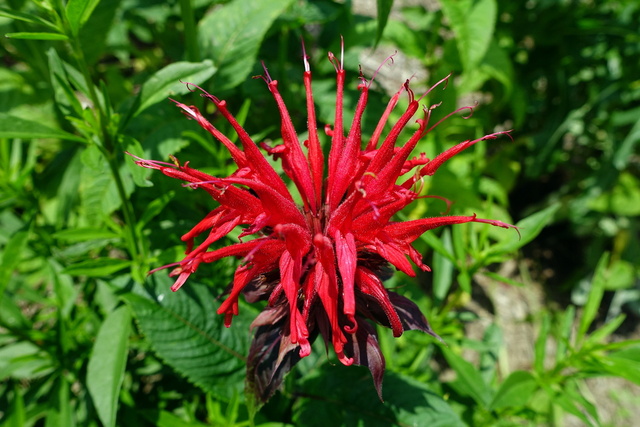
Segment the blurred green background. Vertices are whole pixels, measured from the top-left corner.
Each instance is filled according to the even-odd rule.
[[[45,0],[0,0],[0,157],[0,424],[8,426],[90,426],[473,425],[635,425],[640,401],[639,288],[640,141],[640,5],[637,1],[485,0],[365,1]],[[448,162],[425,186],[425,192],[453,200],[452,214],[476,214],[519,224],[522,238],[509,231],[466,225],[430,233],[416,244],[434,271],[415,280],[397,274],[387,284],[415,300],[448,346],[413,331],[393,340],[389,331],[379,330],[387,367],[381,404],[366,369],[342,366],[316,342],[313,355],[303,360],[286,379],[283,389],[264,408],[253,408],[243,394],[244,361],[250,337],[248,326],[259,309],[245,304],[230,330],[214,312],[235,268],[232,260],[201,267],[180,292],[171,295],[165,271],[146,277],[149,269],[180,260],[184,249],[179,237],[214,207],[211,199],[157,173],[137,167],[124,151],[166,162],[170,155],[217,176],[234,172],[226,151],[168,101],[169,97],[207,112],[216,126],[235,138],[211,106],[182,83],[191,82],[224,99],[255,140],[278,140],[279,117],[263,81],[249,78],[262,73],[262,60],[279,84],[298,130],[306,126],[301,38],[310,57],[320,123],[333,123],[335,73],[326,55],[339,52],[343,36],[348,87],[346,121],[355,107],[359,65],[368,78],[395,51],[394,64],[380,67],[365,119],[365,133],[371,133],[389,98],[408,77],[417,94],[452,72],[448,89],[434,91],[422,101],[427,105],[439,103],[433,121],[462,105],[476,105],[473,117],[449,117],[417,147],[430,157],[463,140],[510,128],[514,137],[480,143]],[[444,205],[435,199],[422,199],[403,214],[407,219],[440,214]]]

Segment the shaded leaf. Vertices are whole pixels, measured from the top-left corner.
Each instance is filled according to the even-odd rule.
[[[107,276],[130,266],[132,262],[128,260],[109,258],[99,258],[97,259],[88,260],[73,264],[65,268],[62,272],[69,275],[78,276],[101,277]]]
[[[295,425],[302,425],[310,427],[343,426],[385,427],[398,425],[440,427],[456,427],[465,425],[441,397],[427,388],[424,384],[405,376],[390,372],[386,374],[384,392],[385,403],[380,402],[371,383],[370,375],[366,370],[353,367],[325,365],[299,383],[300,391],[304,398],[298,399],[293,408],[293,421]]]
[[[202,56],[212,59],[218,70],[214,80],[214,86],[218,92],[234,87],[246,79],[254,65],[258,51],[265,35],[275,19],[294,1],[290,0],[273,0],[266,2],[256,2],[252,0],[234,0],[216,9],[199,21],[198,37]]]
[[[382,36],[388,20],[393,4],[393,0],[376,0],[377,8],[377,31],[375,43],[376,46],[379,42]]]
[[[48,138],[61,139],[84,142],[83,138],[58,129],[53,129],[34,121],[24,119],[4,113],[0,113],[0,138],[21,138],[25,139],[40,138]]]

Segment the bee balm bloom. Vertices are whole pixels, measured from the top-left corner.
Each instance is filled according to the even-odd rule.
[[[329,54],[337,75],[335,126],[325,130],[331,140],[327,159],[324,155],[318,133],[309,66],[306,58],[303,78],[306,91],[308,140],[300,141],[275,80],[265,71],[264,79],[280,113],[282,144],[271,148],[262,143],[262,151],[228,110],[226,102],[201,90],[238,135],[240,144],[236,145],[205,118],[196,107],[175,102],[188,118],[195,120],[226,148],[238,169],[228,177],[211,176],[173,158],[174,164],[138,159],[138,165],[154,169],[209,193],[218,206],[182,238],[187,247],[185,258],[178,263],[159,268],[175,267],[170,275],[178,277],[171,289],[176,292],[201,263],[211,263],[228,256],[241,259],[228,294],[218,310],[229,327],[238,310],[238,299],[242,293],[249,302],[267,300],[267,306],[251,325],[255,333],[247,364],[248,388],[259,400],[266,401],[274,392],[293,365],[311,352],[311,344],[319,333],[344,365],[358,364],[369,367],[377,390],[380,395],[385,363],[372,322],[389,327],[397,338],[406,330],[420,330],[437,337],[415,303],[383,287],[391,266],[410,276],[415,276],[411,262],[424,271],[430,270],[412,243],[425,232],[446,225],[475,222],[506,228],[514,227],[503,222],[471,216],[446,216],[401,222],[392,220],[394,215],[418,198],[421,178],[434,174],[445,161],[479,141],[496,138],[500,132],[458,144],[432,159],[410,156],[418,141],[438,125],[428,123],[433,108],[423,108],[417,120],[417,128],[408,140],[399,142],[400,133],[421,108],[407,82],[391,99],[371,138],[363,142],[361,126],[371,84],[360,75],[359,98],[351,125],[347,134],[343,120],[343,92],[346,75],[340,60]],[[405,111],[383,139],[385,124],[404,91],[410,99]],[[237,227],[242,227],[239,242],[214,250],[209,247]],[[285,178],[268,163],[264,151],[280,161]],[[285,179],[293,184],[299,194],[296,198],[290,193]],[[196,245],[195,238],[203,235],[202,242]],[[446,82],[446,77],[430,89]]]

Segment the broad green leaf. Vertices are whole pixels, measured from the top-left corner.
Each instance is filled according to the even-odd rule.
[[[65,12],[73,34],[77,35],[81,27],[85,24],[100,1],[101,0],[70,0],[66,5]]]
[[[106,317],[99,330],[87,368],[87,386],[100,419],[105,426],[112,427],[116,425],[116,416],[118,405],[118,398],[124,377],[128,350],[128,340],[131,328],[131,314],[128,306],[121,306]]]
[[[610,374],[616,376],[626,379],[640,385],[640,358],[636,357],[631,357],[623,351],[612,353],[606,356],[600,356],[597,358],[598,368],[604,370]],[[637,354],[639,349],[634,349]]]
[[[189,380],[203,389],[223,399],[229,399],[234,393],[242,393],[244,385],[244,377],[250,338],[248,310],[247,306],[240,309],[240,316],[235,317],[230,328],[224,326],[224,316],[217,314],[219,301],[209,287],[191,281],[177,292],[171,292],[166,274],[159,273],[154,277],[153,299],[135,294],[125,294],[125,299],[132,308],[139,327],[159,357]]]
[[[215,9],[199,22],[198,37],[202,57],[211,58],[218,70],[214,80],[214,86],[217,92],[232,88],[245,80],[251,71],[255,63],[257,54],[266,33],[274,21],[294,1],[290,0],[274,0],[258,2],[251,0],[235,0]]]
[[[81,157],[84,166],[81,173],[81,180],[80,193],[82,204],[87,222],[95,226],[101,224],[109,214],[113,212],[121,206],[122,200],[114,179],[112,170],[100,150],[95,145],[91,145],[84,150]],[[134,188],[134,184],[131,179],[122,179],[126,195],[131,194]],[[120,167],[125,170],[126,166],[123,165]],[[122,172],[118,171],[121,177],[123,176]]]
[[[33,121],[12,116],[5,113],[0,113],[0,138],[20,138],[24,139],[43,138],[61,139],[84,142],[83,138],[58,129],[52,129],[38,122]]]
[[[71,243],[93,240],[114,239],[120,238],[120,235],[104,228],[76,228],[74,229],[69,229],[60,231],[53,234],[52,237],[53,237],[64,242]]]
[[[479,64],[486,53],[490,44],[494,31],[497,13],[497,5],[495,0],[464,1],[452,0],[441,1],[442,11],[448,19],[452,29],[456,35],[455,39],[457,44],[461,60],[466,71],[470,71]]]
[[[66,35],[58,33],[34,32],[18,32],[14,33],[9,33],[5,34],[5,37],[10,38],[19,39],[42,40],[68,40],[68,37]]]
[[[393,4],[393,0],[376,0],[377,8],[377,30],[376,39],[374,45],[377,45],[381,39],[389,17]]]
[[[513,252],[522,247],[534,239],[542,230],[546,226],[552,221],[555,214],[560,207],[560,204],[554,204],[519,221],[516,225],[520,234],[520,239],[510,239],[506,242],[495,245],[490,250],[490,254],[504,254]]]
[[[148,172],[146,168],[137,165],[134,158],[128,155],[127,155],[124,162],[127,170],[131,175],[136,185],[142,187],[148,187],[153,186],[153,183],[146,179]],[[128,136],[123,137],[122,145],[125,151],[139,157],[144,157],[144,151],[140,143],[135,139]]]
[[[190,91],[185,83],[192,83],[198,85],[209,79],[216,72],[216,68],[210,60],[195,63],[185,62],[177,62],[169,65],[157,72],[146,81],[142,86],[133,114],[134,117],[149,107],[161,101],[166,100],[171,96],[184,94]]]
[[[64,269],[63,273],[75,276],[101,277],[108,276],[130,266],[132,262],[128,260],[109,258],[98,258],[80,262],[69,266]]]
[[[576,343],[580,344],[585,336],[588,329],[597,315],[604,292],[608,274],[609,253],[604,253],[601,257],[598,263],[591,283],[591,287],[588,298],[583,310],[576,336]]]
[[[441,350],[451,368],[456,372],[457,376],[456,383],[461,387],[457,387],[458,391],[471,397],[482,406],[487,408],[492,398],[493,392],[484,381],[478,369],[473,365],[454,353],[446,347],[441,347]]]
[[[516,408],[524,406],[526,404],[538,387],[536,380],[531,373],[524,371],[514,371],[506,378],[497,391],[493,399],[489,405],[489,410],[495,410],[505,408]]]
[[[121,0],[101,0],[97,5],[86,21],[81,26],[78,37],[79,37],[86,60],[89,66],[96,63],[103,55],[107,42],[114,46],[113,34],[119,30],[127,34],[122,27],[128,25],[123,22],[118,21],[116,25],[114,18],[120,9]],[[110,84],[113,84],[113,78],[111,75],[109,79]]]
[[[389,371],[385,374],[383,389],[384,402],[379,401],[369,371],[359,367],[330,366],[326,364],[322,368],[316,369],[313,375],[296,384],[296,388],[302,397],[296,400],[293,409],[293,424],[310,427],[341,426],[363,426],[372,427],[405,426],[455,427],[465,425],[446,402],[422,383],[405,376]]]

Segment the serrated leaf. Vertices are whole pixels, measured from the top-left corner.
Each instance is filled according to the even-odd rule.
[[[134,294],[128,294],[123,297],[131,307],[141,330],[159,357],[193,383],[221,398],[228,399],[235,393],[242,393],[250,338],[248,313],[246,307],[234,320],[230,328],[224,327],[223,316],[217,314],[219,303],[209,287],[191,281],[179,291],[174,293],[169,290],[170,283],[159,275],[154,287],[154,299]]]
[[[132,262],[128,260],[109,258],[98,258],[96,259],[88,260],[73,264],[67,267],[62,271],[63,273],[75,276],[104,277],[114,273],[130,266]]]
[[[84,142],[84,139],[80,137],[61,130],[50,128],[37,122],[17,117],[4,113],[0,113],[0,138],[21,138],[25,139],[42,138],[62,139],[75,141]]]
[[[250,0],[234,0],[216,9],[200,21],[198,31],[198,39],[202,56],[212,59],[219,70],[214,79],[215,91],[220,91],[232,88],[245,80],[253,68],[259,48],[267,31],[278,16],[291,4],[293,0],[276,0],[257,2]]]
[[[106,317],[99,330],[87,368],[87,387],[91,396],[100,419],[105,426],[112,427],[116,425],[116,414],[118,406],[118,398],[124,377],[128,350],[129,337],[131,326],[131,316],[129,307],[121,306]]]
[[[524,371],[514,371],[503,382],[489,405],[489,410],[495,410],[505,408],[516,408],[524,406],[538,388],[537,382],[531,373]]]
[[[18,39],[41,40],[68,40],[68,37],[66,35],[58,33],[36,32],[17,32],[15,33],[6,33],[5,37],[9,38]]]
[[[363,368],[325,365],[320,369],[316,369],[316,374],[303,380],[302,384],[297,386],[304,398],[298,398],[293,408],[293,421],[295,425],[303,425],[308,427],[349,426],[385,427],[394,425],[441,427],[456,427],[465,425],[446,402],[422,383],[405,376],[391,372],[386,372],[383,389],[384,402],[380,401],[372,384],[371,377],[367,369]]]
[[[187,62],[177,62],[169,65],[158,71],[143,84],[132,116],[134,117],[149,107],[163,100],[167,100],[169,96],[188,93],[189,89],[185,83],[192,83],[198,85],[204,82],[216,72],[216,68],[210,59],[204,61],[195,63]]]

